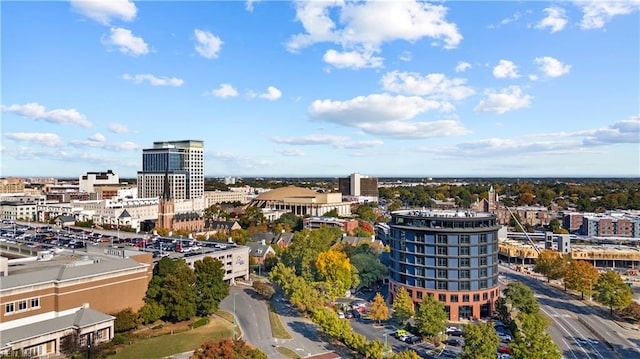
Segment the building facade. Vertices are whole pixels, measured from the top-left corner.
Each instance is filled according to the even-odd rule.
[[[583,221],[581,228],[581,234],[591,237],[610,237],[633,238],[640,238],[640,216],[637,216],[619,212],[611,212],[607,214],[584,214]]]
[[[108,172],[89,172],[79,177],[79,189],[81,192],[94,193],[96,192],[95,187],[97,185],[108,185],[119,184],[119,176],[111,170],[106,171]]]
[[[168,141],[154,142],[153,148],[143,150],[143,168],[138,173],[138,196],[145,198],[163,196],[165,184],[165,176],[168,176],[172,198],[176,200],[195,199],[200,199],[204,197],[204,150],[203,141],[193,140],[186,140],[182,141]]]
[[[501,227],[497,222],[496,216],[489,213],[425,210],[405,210],[392,213],[390,225],[390,293],[393,297],[401,287],[405,288],[415,302],[421,302],[425,296],[430,295],[443,303],[451,321],[472,318],[479,318],[492,315],[495,301],[501,295],[498,280],[498,231]]]
[[[346,196],[354,196],[373,197],[377,198],[379,194],[378,191],[378,182],[377,178],[365,176],[355,173],[347,177],[338,179],[338,184],[339,192]]]

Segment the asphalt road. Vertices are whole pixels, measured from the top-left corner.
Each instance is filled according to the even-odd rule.
[[[596,358],[604,359],[615,358],[640,358],[640,332],[631,330],[609,318],[606,308],[596,305],[590,305],[536,278],[512,270],[506,267],[501,267],[501,271],[505,274],[506,279],[510,281],[519,281],[527,285],[534,291],[542,312],[552,320],[548,331],[562,352],[564,357],[569,359]]]

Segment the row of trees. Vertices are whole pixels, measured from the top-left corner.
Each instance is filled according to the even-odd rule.
[[[569,255],[563,254],[553,250],[545,249],[539,255],[536,261],[534,270],[546,276],[548,280],[556,280],[563,279],[565,288],[579,292],[583,300],[585,293],[601,303],[609,307],[611,314],[615,310],[622,311],[630,305],[632,301],[632,292],[630,287],[625,283],[617,272],[611,270],[601,273],[591,264],[585,261],[572,259]]]

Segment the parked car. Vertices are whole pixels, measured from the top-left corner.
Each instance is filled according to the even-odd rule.
[[[352,317],[355,318],[361,318],[361,314],[358,310],[354,309],[350,312],[352,313]]]
[[[447,345],[454,346],[461,346],[462,344],[461,340],[453,338],[454,339],[448,339],[446,342]]]
[[[404,341],[409,344],[414,344],[422,342],[422,338],[420,336],[412,335]]]

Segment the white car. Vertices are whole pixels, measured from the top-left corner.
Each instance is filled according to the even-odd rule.
[[[461,329],[455,326],[450,326],[452,327],[447,327],[446,332],[448,334],[453,332],[460,331]]]

